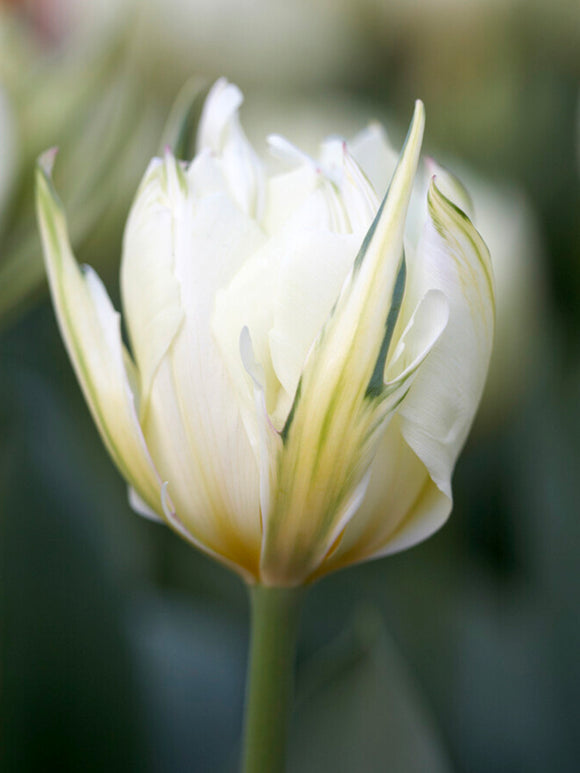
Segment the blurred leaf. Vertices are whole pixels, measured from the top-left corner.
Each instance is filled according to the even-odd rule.
[[[241,721],[246,652],[245,627],[232,621],[224,611],[205,604],[193,603],[191,598],[175,593],[155,594],[148,592],[133,606],[129,621],[137,677],[140,682],[141,704],[147,725],[148,746],[151,751],[151,768],[154,773],[172,773],[176,771],[195,771],[199,773],[217,773],[232,761],[235,769],[237,761],[236,748]]]
[[[429,713],[404,664],[386,633],[378,614],[372,610],[366,610],[357,616],[351,629],[312,659],[300,681],[290,745],[289,773],[321,773],[326,770],[335,773],[351,773],[355,771],[401,773],[445,773],[451,769]]]
[[[0,768],[7,773],[98,771],[147,772],[147,743],[140,724],[141,713],[123,620],[126,595],[107,557],[107,540],[99,510],[102,500],[98,479],[94,479],[82,439],[70,432],[69,405],[57,398],[50,383],[3,352],[0,358],[0,423],[2,442],[0,449],[0,663],[2,739],[0,746]],[[74,455],[67,446],[71,438],[75,444]]]
[[[39,153],[56,144],[61,149],[56,171],[57,186],[68,212],[72,244],[75,249],[98,234],[100,241],[118,233],[114,220],[124,216],[142,173],[154,149],[159,127],[152,100],[143,94],[126,60],[126,35],[121,30],[100,53],[89,60],[68,57],[43,59],[38,51],[24,75],[9,82],[8,91],[18,126],[20,155],[18,173],[12,193],[3,213],[0,241],[0,328],[6,326],[43,288],[45,275],[34,207],[34,162]],[[111,238],[97,258],[97,269],[102,272],[105,262],[120,255],[120,242],[110,247]],[[4,61],[0,55],[0,75]]]

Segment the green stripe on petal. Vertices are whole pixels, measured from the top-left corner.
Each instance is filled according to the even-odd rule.
[[[443,194],[437,186],[437,178],[433,178],[428,193],[428,211],[434,225],[441,237],[446,240],[453,253],[461,275],[466,281],[472,277],[473,271],[473,264],[469,257],[475,256],[485,279],[487,293],[484,299],[485,303],[481,310],[484,316],[489,317],[492,321],[495,314],[495,293],[492,267],[489,252],[485,243],[467,215],[452,201]],[[493,316],[489,315],[490,303]]]
[[[353,493],[362,491],[375,448],[388,415],[385,401],[367,398],[381,396],[384,390],[383,375],[391,338],[399,313],[405,286],[405,267],[402,259],[405,219],[419,158],[424,124],[423,105],[417,103],[408,137],[388,192],[366,237],[350,274],[324,328],[311,350],[302,374],[300,392],[296,395],[291,413],[283,432],[284,445],[279,454],[276,492],[265,528],[261,570],[261,580],[267,584],[293,585],[306,580],[328,553],[355,509],[350,504],[359,500]]]
[[[469,192],[459,178],[446,168],[440,165],[433,158],[427,158],[425,163],[430,176],[436,179],[437,188],[446,198],[460,208],[471,220],[474,215],[474,206],[473,201]]]
[[[366,392],[367,397],[372,398],[380,397],[384,390],[384,377],[385,365],[391,341],[399,315],[403,299],[406,281],[406,264],[404,255],[403,254],[394,288],[389,311],[387,316],[385,328],[385,333],[373,373],[369,382]]]
[[[443,494],[451,500],[451,477],[456,460],[466,438],[482,394],[491,352],[494,323],[494,285],[489,253],[485,244],[467,216],[439,191],[434,180],[428,192],[428,221],[415,258],[413,295],[420,297],[433,290],[442,292],[448,302],[448,321],[431,354],[419,369],[408,395],[400,409],[402,435],[407,443],[424,464],[432,480]],[[408,525],[416,532],[428,536],[413,524]]]
[[[94,272],[88,268],[82,274],[75,260],[70,246],[63,208],[52,184],[51,173],[55,152],[51,151],[39,160],[36,177],[37,209],[50,288],[60,329],[88,405],[107,449],[122,475],[135,490],[146,505],[156,512],[160,511],[160,482],[148,452],[137,417],[134,398],[125,367],[128,354],[124,351],[120,331],[120,316],[113,308],[102,284]]]

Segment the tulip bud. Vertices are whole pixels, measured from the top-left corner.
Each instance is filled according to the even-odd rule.
[[[131,504],[142,514],[163,520],[183,537],[254,583],[288,587],[303,584],[334,569],[408,547],[429,535],[443,523],[451,508],[451,474],[479,402],[490,356],[494,313],[493,281],[488,251],[466,215],[439,191],[436,178],[429,187],[422,237],[416,246],[405,243],[405,220],[420,154],[424,120],[423,104],[418,103],[403,151],[382,202],[344,141],[327,140],[317,162],[280,137],[271,137],[271,147],[292,169],[269,177],[242,130],[238,115],[242,95],[223,79],[212,88],[201,116],[196,157],[185,165],[168,152],[150,163],[132,208],[125,232],[121,272],[123,307],[132,353],[121,342],[119,318],[94,272],[79,269],[70,250],[64,215],[50,178],[52,156],[42,157],[37,174],[37,202],[47,270],[58,321],[83,391],[106,446],[129,485]]]

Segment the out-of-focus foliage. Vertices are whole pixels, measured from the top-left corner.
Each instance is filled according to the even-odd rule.
[[[373,668],[402,659],[435,748],[443,748],[458,773],[575,772],[579,753],[576,720],[580,696],[578,591],[580,418],[580,180],[578,164],[578,112],[580,69],[580,6],[575,0],[437,1],[426,3],[315,0],[284,4],[203,2],[137,3],[149,18],[125,28],[127,4],[42,0],[44,14],[58,6],[59,55],[66,56],[72,40],[86,55],[129,28],[131,74],[138,103],[168,106],[187,77],[226,75],[248,92],[244,121],[256,136],[284,129],[297,144],[337,129],[349,137],[373,117],[404,126],[415,96],[426,101],[427,151],[459,175],[483,181],[498,244],[506,246],[506,267],[529,269],[528,248],[535,268],[510,284],[515,293],[507,309],[520,343],[503,356],[502,376],[519,384],[488,393],[493,421],[479,420],[486,430],[473,435],[455,474],[455,509],[444,531],[413,551],[331,577],[312,588],[306,601],[300,645],[296,723],[308,718],[308,709],[331,700],[338,727],[347,726],[336,696],[375,679]],[[243,589],[237,580],[162,530],[130,514],[123,485],[100,446],[60,343],[50,308],[43,302],[0,337],[0,592],[2,769],[9,771],[234,771],[242,704],[247,615]],[[398,657],[382,651],[382,635],[361,645],[360,676],[309,688],[312,662],[335,650],[363,598],[379,609]],[[81,261],[117,263],[125,212],[110,202],[119,230],[109,237],[101,227],[75,245]],[[322,729],[301,733],[296,759],[330,758]],[[146,148],[134,143],[136,180],[158,145],[160,118]],[[275,99],[280,106],[280,124],[266,126],[250,111],[259,99],[270,111]],[[12,94],[3,80],[0,126],[16,125]],[[394,684],[409,686],[407,675],[385,681],[385,706],[392,706]],[[366,753],[377,734],[371,726],[343,741],[363,739]],[[15,161],[1,128],[0,167]],[[378,744],[367,769],[388,767]],[[321,132],[303,123],[319,107]],[[49,138],[39,151],[59,141],[63,166],[67,149],[63,140]],[[71,96],[60,92],[57,103],[63,111]],[[93,126],[83,107],[78,125]],[[20,75],[34,69],[25,56]],[[288,130],[290,112],[296,119],[296,132]],[[0,239],[0,267],[4,260],[4,235]],[[22,142],[18,129],[9,142]]]
[[[33,207],[33,171],[36,157],[49,147],[58,146],[60,150],[59,176],[64,199],[77,214],[73,240],[78,244],[88,244],[88,255],[105,268],[117,263],[122,220],[139,178],[143,158],[154,149],[160,123],[153,105],[139,94],[127,60],[126,45],[128,30],[122,27],[112,36],[89,48],[78,45],[67,48],[63,40],[52,40],[48,31],[38,30],[14,13],[8,13],[0,4],[0,131],[2,148],[0,159],[0,325],[4,325],[36,295],[45,282]]]
[[[305,663],[298,691],[290,747],[289,770],[306,773],[325,770],[341,773],[363,770],[367,773],[382,773],[387,763],[391,769],[408,773],[450,773],[451,765],[424,701],[394,646],[388,639],[377,611],[361,607],[351,625],[336,639]]]

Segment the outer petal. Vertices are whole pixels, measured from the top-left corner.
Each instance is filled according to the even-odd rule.
[[[426,506],[432,507],[431,488],[435,488],[424,465],[402,438],[400,417],[395,416],[384,431],[371,466],[369,483],[365,498],[355,516],[347,523],[340,540],[321,568],[319,575],[382,554],[388,541],[390,551],[397,536],[404,526],[421,517]],[[438,290],[430,290],[420,302],[400,338],[385,371],[385,383],[391,399],[400,404],[408,393],[417,374],[444,333],[449,317],[449,308],[446,297]],[[446,515],[450,508],[450,501],[438,492],[447,508]]]
[[[428,157],[425,162],[426,169],[429,175],[430,179],[436,178],[437,182],[437,187],[441,194],[458,207],[473,221],[474,219],[474,206],[473,201],[469,192],[458,177],[449,170],[441,166],[433,159]],[[425,189],[427,190],[429,180],[425,181]]]
[[[134,396],[130,386],[124,361],[126,356],[124,352],[120,334],[120,319],[111,304],[105,290],[95,273],[87,268],[83,277],[71,251],[64,214],[51,182],[50,171],[54,154],[43,156],[37,170],[37,206],[49,283],[59,325],[73,365],[89,407],[107,449],[121,473],[147,506],[158,513],[161,508],[161,482],[150,458],[136,414]]]
[[[349,565],[363,561],[375,556],[413,509],[415,501],[419,498],[430,480],[426,468],[401,437],[399,417],[394,417],[380,441],[371,467],[369,483],[364,500],[356,514],[347,525],[338,544],[322,565],[318,574],[323,575]]]
[[[265,530],[262,570],[262,581],[273,584],[301,583],[312,574],[331,549],[338,535],[337,531],[355,511],[351,505],[354,491],[359,491],[369,467],[378,437],[389,412],[389,407],[385,407],[383,377],[385,359],[404,287],[404,261],[402,257],[404,222],[418,161],[424,124],[423,106],[418,102],[409,135],[390,189],[364,241],[332,314],[309,354],[289,417],[282,433],[284,447],[280,454],[276,495]]]
[[[410,393],[400,410],[403,436],[426,466],[435,483],[447,496],[451,497],[450,479],[454,464],[466,438],[482,393],[491,353],[495,312],[493,276],[487,247],[465,214],[443,196],[432,181],[428,196],[428,220],[417,254],[413,274],[413,292],[420,293],[433,288],[441,290],[448,300],[450,311],[449,322],[444,334],[417,376]]]
[[[432,183],[428,203],[429,217],[412,271],[407,303],[411,304],[423,293],[436,290],[444,294],[449,305],[449,318],[446,328],[418,371],[408,394],[401,405],[397,419],[388,428],[373,466],[369,492],[350,533],[345,533],[343,542],[327,569],[402,550],[426,538],[443,524],[452,507],[451,476],[455,462],[467,435],[482,392],[490,356],[493,331],[494,303],[493,281],[487,248],[466,216],[439,192]]]

